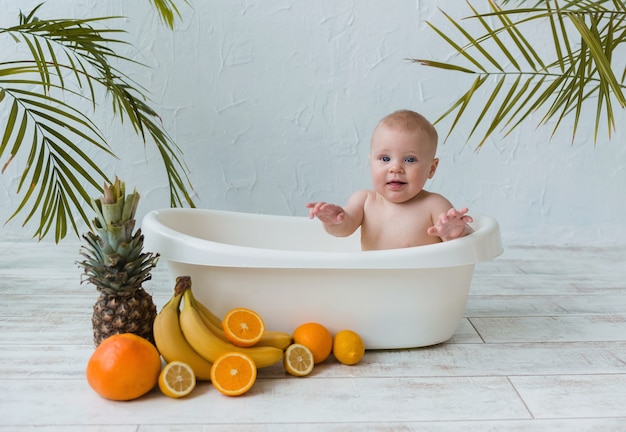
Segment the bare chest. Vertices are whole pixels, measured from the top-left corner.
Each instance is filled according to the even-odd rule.
[[[430,213],[416,206],[415,208],[388,208],[383,205],[376,209],[372,208],[366,211],[361,229],[361,241],[363,250],[370,250],[400,248],[418,246],[440,242],[439,238],[428,234],[427,229],[433,225]]]

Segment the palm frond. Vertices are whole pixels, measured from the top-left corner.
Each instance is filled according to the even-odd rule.
[[[182,158],[181,150],[163,128],[160,117],[150,106],[146,95],[147,91],[112,64],[136,63],[131,59],[117,54],[115,47],[127,43],[123,39],[124,31],[105,27],[105,23],[118,18],[113,16],[83,19],[37,19],[34,14],[43,5],[39,5],[28,15],[20,14],[20,25],[0,29],[0,37],[9,36],[15,41],[24,43],[31,58],[0,62],[0,105],[9,109],[0,146],[0,158],[8,157],[2,168],[3,173],[23,149],[30,147],[16,193],[23,195],[10,220],[25,211],[24,225],[39,214],[38,226],[35,235],[42,239],[53,228],[56,242],[65,237],[70,224],[78,237],[74,214],[78,215],[89,226],[90,218],[85,214],[81,200],[89,202],[93,189],[101,192],[101,185],[109,181],[106,175],[90,157],[91,149],[115,157],[104,135],[83,110],[66,101],[67,96],[72,96],[90,104],[95,111],[97,104],[95,88],[100,87],[111,97],[113,114],[123,123],[127,120],[145,144],[154,143],[163,160],[169,184],[171,206],[194,205],[188,190],[191,186],[187,175],[188,169]],[[179,15],[173,0],[151,0],[161,13],[168,11]],[[167,24],[173,26],[173,19]]]
[[[171,0],[150,0],[153,4],[157,10],[160,15],[162,20],[171,28],[173,28],[176,17],[180,18],[180,13],[176,5],[175,1]],[[189,4],[189,1],[185,0],[185,3]]]
[[[90,196],[84,185],[94,188],[99,188],[102,181],[107,179],[106,175],[77,143],[86,143],[101,151],[113,156],[101,133],[92,121],[81,112],[62,101],[46,95],[20,89],[8,88],[6,92],[13,102],[0,149],[0,154],[3,154],[9,142],[14,141],[9,154],[13,156],[19,153],[23,145],[30,145],[31,150],[19,183],[17,193],[22,192],[24,186],[28,184],[28,189],[18,207],[9,220],[14,218],[27,205],[36,189],[44,188],[47,179],[40,180],[43,163],[69,164],[80,177],[80,181],[71,183],[75,186],[65,189],[61,183],[55,191],[68,195],[78,194],[88,201]],[[23,220],[26,225],[38,207],[38,201],[34,202],[28,216]],[[46,214],[42,209],[42,222],[47,224],[51,214]],[[82,205],[76,205],[75,210],[82,214]],[[64,213],[71,216],[74,212],[70,211]]]
[[[448,63],[427,59],[412,59],[420,64],[456,72],[474,73],[484,78],[493,77],[494,86],[486,102],[473,89],[477,81],[437,121],[457,112],[447,136],[458,126],[461,116],[475,116],[472,128],[467,135],[468,142],[480,125],[485,125],[486,130],[476,147],[482,146],[487,139],[500,129],[507,135],[538,110],[543,111],[539,125],[554,120],[553,134],[564,125],[563,118],[573,114],[572,139],[574,139],[585,109],[589,105],[596,111],[594,136],[596,140],[604,116],[609,126],[609,138],[615,123],[614,103],[626,108],[625,85],[626,69],[618,76],[615,70],[613,54],[626,39],[626,7],[621,0],[598,0],[568,1],[548,0],[532,2],[534,6],[528,8],[527,2],[518,0],[519,7],[504,8],[490,0],[490,12],[480,14],[470,5],[472,15],[463,19],[477,21],[479,30],[472,32],[461,28],[461,23],[443,12],[444,16],[460,33],[455,37],[432,23],[427,23],[458,55],[457,61]],[[552,44],[539,51],[525,35],[524,27],[531,24],[535,26],[545,25],[547,34],[552,35]],[[467,109],[470,104],[483,109]],[[506,84],[510,91],[503,91]]]

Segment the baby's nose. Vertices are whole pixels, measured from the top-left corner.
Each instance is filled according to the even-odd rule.
[[[401,164],[397,163],[393,163],[388,166],[391,168],[389,168],[391,172],[401,172],[403,169]]]

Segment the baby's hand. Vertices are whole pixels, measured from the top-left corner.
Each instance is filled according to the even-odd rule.
[[[465,208],[458,210],[451,208],[448,212],[440,214],[437,223],[426,231],[430,235],[437,236],[443,239],[448,240],[457,238],[471,231],[467,225],[467,223],[473,222],[472,216],[466,215],[469,209]]]
[[[322,223],[327,224],[339,224],[344,221],[345,214],[343,208],[337,205],[324,202],[315,202],[306,204],[306,207],[310,209],[309,214],[309,218],[314,219],[312,218],[317,217]]]

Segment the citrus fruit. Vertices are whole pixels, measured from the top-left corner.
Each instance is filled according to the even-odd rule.
[[[249,309],[243,308],[236,308],[229,311],[225,316],[222,322],[222,327],[228,340],[237,346],[246,347],[252,346],[259,342],[265,331],[264,321],[259,314]]]
[[[159,353],[154,345],[143,338],[130,333],[112,335],[106,339],[95,349],[88,362],[86,370],[86,376],[89,384],[96,393],[105,398],[113,400],[130,400],[140,397],[152,389],[157,383],[161,369],[161,359]]]
[[[238,396],[244,394],[252,387],[255,382],[257,374],[257,370],[255,362],[247,355],[239,352],[228,352],[217,358],[211,369],[211,381],[214,387],[223,394],[230,396]]]
[[[333,341],[332,336],[328,329],[319,323],[310,322],[300,325],[294,330],[293,337],[294,342],[301,344],[310,349],[313,355],[315,364],[321,363],[329,356],[332,349],[332,345]]]
[[[358,363],[363,358],[365,350],[364,344],[359,334],[350,330],[342,330],[337,332],[334,338],[333,345],[333,354],[340,363],[347,365],[353,365]]]
[[[314,359],[311,350],[302,344],[295,343],[289,346],[284,353],[283,362],[284,368],[289,374],[300,377],[305,376],[311,373],[314,367]]]
[[[178,398],[186,396],[195,388],[196,382],[195,374],[192,368],[187,364],[181,361],[172,361],[163,368],[159,376],[158,384],[161,391],[166,395],[173,398]]]

